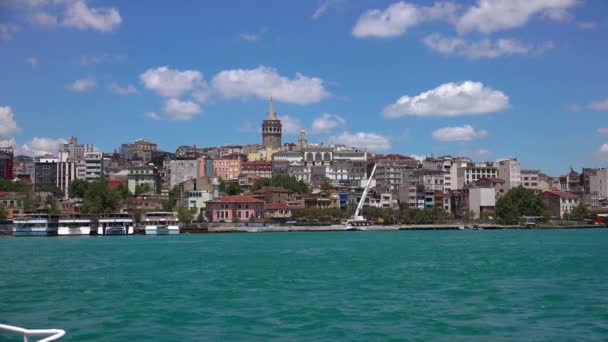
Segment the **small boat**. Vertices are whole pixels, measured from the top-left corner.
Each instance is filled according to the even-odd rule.
[[[100,218],[99,221],[97,232],[98,235],[129,235],[133,234],[134,230],[133,224],[133,220],[130,214],[108,214],[110,215],[105,215]]]
[[[174,212],[149,212],[144,214],[145,234],[148,235],[176,235],[180,233],[180,229],[178,223],[179,221]]]
[[[81,217],[76,216],[74,217],[63,217],[59,219],[58,236],[74,236],[91,235],[91,218]]]
[[[57,235],[58,230],[59,218],[57,215],[40,214],[31,214],[20,217],[14,219],[13,236],[52,236]]]

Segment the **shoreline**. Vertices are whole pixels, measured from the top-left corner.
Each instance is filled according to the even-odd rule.
[[[341,225],[313,226],[276,226],[256,227],[234,226],[202,227],[182,227],[179,234],[202,234],[225,233],[263,233],[280,232],[284,233],[293,232],[341,232],[364,231],[442,231],[451,230],[455,231],[462,230],[546,230],[589,229],[608,229],[608,227],[599,225],[574,226],[541,225],[534,228],[529,228],[522,226],[501,225],[493,224],[468,225],[464,225],[444,224],[428,224],[424,225],[374,225],[362,227],[365,229],[346,229]],[[12,236],[12,230],[0,229],[0,237],[5,236]],[[133,235],[145,235],[144,229],[137,227]]]
[[[533,228],[529,228],[522,226],[498,225],[494,224],[476,225],[476,228],[470,225],[466,226],[470,228],[461,229],[458,225],[448,224],[430,224],[426,225],[377,225],[365,226],[365,231],[426,231],[449,230],[532,230],[555,229],[595,229],[608,228],[605,226],[565,226],[543,225]],[[359,231],[357,230],[347,230],[341,225],[331,225],[327,226],[278,226],[256,227],[226,226],[218,227],[196,228],[190,228],[186,227],[181,229],[181,234],[188,233],[249,233],[254,232],[258,233],[267,232],[338,232]]]

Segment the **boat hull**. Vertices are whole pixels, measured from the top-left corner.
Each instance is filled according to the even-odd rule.
[[[63,227],[59,227],[58,231],[58,235],[61,236],[73,236],[90,235],[91,231],[91,227],[81,227],[73,228]]]
[[[56,229],[48,228],[13,228],[13,236],[21,237],[34,236],[53,236],[57,235],[57,231]]]
[[[154,226],[146,226],[145,229],[145,234],[148,235],[178,235],[180,232],[179,227],[177,226],[160,227]]]

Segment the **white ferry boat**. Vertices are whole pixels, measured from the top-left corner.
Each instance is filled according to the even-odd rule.
[[[14,218],[13,236],[52,236],[58,234],[58,216],[45,214],[31,214],[21,217]]]
[[[110,215],[102,216],[99,220],[97,231],[97,235],[130,235],[134,233],[133,218],[132,220],[131,214],[112,214]]]
[[[149,212],[144,214],[145,234],[148,235],[176,235],[180,233],[180,230],[178,224],[179,221],[174,212]]]
[[[82,217],[74,216],[76,217],[63,217],[59,219],[58,236],[75,236],[90,235],[91,231],[91,225],[92,223],[90,218]]]

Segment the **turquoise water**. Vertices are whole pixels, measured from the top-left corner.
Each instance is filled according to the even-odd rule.
[[[432,340],[491,341],[512,340],[571,341],[608,339],[608,230],[504,231],[409,231],[387,232],[222,234],[187,235],[159,237],[133,236],[128,237],[0,238],[0,322],[33,328],[52,327],[68,330],[64,341],[143,341],[254,340],[299,341],[322,340]],[[0,334],[0,340],[19,341]]]

